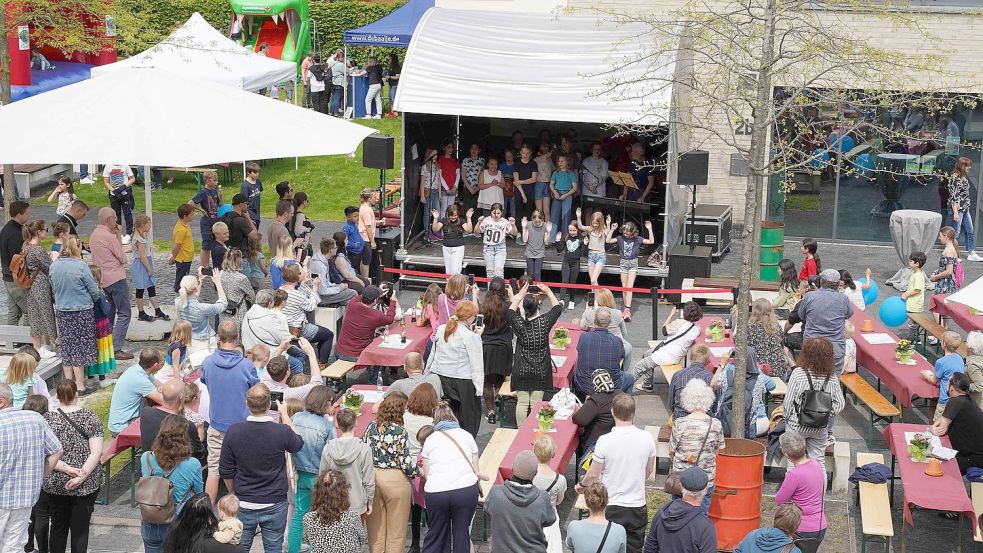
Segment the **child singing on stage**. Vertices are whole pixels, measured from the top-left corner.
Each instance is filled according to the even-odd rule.
[[[580,231],[587,234],[588,244],[588,272],[590,279],[592,285],[597,285],[599,276],[601,273],[606,262],[606,249],[605,245],[607,233],[607,228],[605,223],[603,214],[599,211],[594,211],[590,217],[590,226],[585,226],[581,224],[582,218],[582,212],[581,208],[577,208],[576,213],[576,223],[578,224]]]
[[[518,234],[514,218],[508,219],[502,218],[503,205],[496,203],[491,206],[491,216],[479,218],[475,231],[483,237],[483,249],[487,278],[504,277],[504,269],[507,255],[506,248],[506,237],[510,234],[514,236]]]
[[[548,237],[551,236],[552,224],[544,219],[543,214],[538,210],[533,210],[531,222],[524,217],[521,222],[522,232],[522,240],[526,244],[525,251],[527,267],[527,273],[536,281],[542,281],[542,270],[545,253],[545,247],[548,242]]]
[[[576,283],[581,269],[581,259],[588,249],[587,238],[580,235],[579,225],[575,222],[569,222],[568,227],[568,233],[563,240],[557,242],[557,251],[563,254],[563,259],[561,267],[562,283]],[[568,309],[575,309],[575,289],[566,287],[564,295],[568,304]],[[561,296],[561,303],[564,297]]]
[[[613,237],[613,233],[618,229],[618,223],[610,223],[610,215],[606,218],[609,226],[606,243],[617,244],[621,256],[620,263],[621,283],[623,288],[631,288],[635,281],[639,264],[638,259],[642,245],[650,245],[655,243],[651,221],[646,221],[645,226],[650,238],[643,239],[639,236],[639,232],[636,225],[632,222],[624,223],[621,236]],[[631,321],[631,310],[632,292],[623,292],[624,305],[623,316],[625,321]]]

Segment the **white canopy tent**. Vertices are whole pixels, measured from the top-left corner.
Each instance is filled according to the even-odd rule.
[[[191,167],[232,161],[346,154],[354,152],[366,136],[375,133],[374,129],[241,90],[155,69],[131,68],[81,82],[0,107],[0,152],[0,163],[36,164],[57,163],[85,163],[90,160],[134,165]],[[92,119],[94,115],[108,122],[103,131],[93,136]],[[149,182],[145,192],[147,214],[153,209]],[[57,121],[57,132],[38,122]],[[256,128],[246,130],[241,121],[256,121]]]
[[[297,80],[297,66],[293,62],[274,59],[255,53],[231,40],[212,27],[199,13],[195,12],[186,22],[163,41],[139,54],[118,62],[92,68],[91,77],[102,77],[124,69],[139,67],[152,67],[200,80],[217,82],[250,91],[257,91],[276,83]]]
[[[395,109],[402,112],[592,123],[656,125],[668,122],[675,63],[671,60],[639,60],[643,43],[653,39],[651,26],[637,23],[621,24],[594,16],[541,13],[489,12],[435,8],[427,11],[416,29],[401,72]],[[623,84],[611,88],[612,78]]]
[[[645,45],[662,37],[647,23],[614,21],[597,12],[588,15],[462,10],[435,7],[427,12],[418,24],[401,71],[394,109],[399,112],[478,117],[641,126],[667,125],[675,105],[674,77],[689,66],[673,58],[651,58]],[[679,244],[687,202],[687,191],[676,185],[676,152],[686,151],[685,142],[670,126],[666,203],[666,243]],[[404,176],[404,187],[411,181]]]
[[[946,301],[960,303],[972,308],[983,311],[983,278],[979,278],[973,282],[965,285],[959,290],[946,298]]]

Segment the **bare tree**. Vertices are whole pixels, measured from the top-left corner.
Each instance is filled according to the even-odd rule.
[[[744,213],[739,233],[743,241],[735,331],[736,357],[732,429],[735,437],[744,437],[747,333],[751,284],[757,274],[764,181],[775,174],[784,179],[784,190],[794,188],[793,171],[824,166],[831,155],[845,171],[857,170],[843,150],[843,136],[851,133],[881,147],[908,147],[945,142],[945,125],[936,133],[926,121],[946,115],[957,104],[975,105],[975,98],[942,92],[916,76],[930,74],[947,81],[947,91],[967,90],[960,75],[946,75],[943,53],[921,54],[879,46],[863,38],[865,26],[886,26],[916,37],[924,44],[939,44],[922,23],[933,16],[904,5],[873,0],[827,1],[783,0],[693,0],[659,14],[640,14],[595,7],[589,10],[645,30],[637,35],[642,50],[637,58],[617,61],[609,74],[609,87],[639,101],[639,122],[650,119],[652,111],[667,107],[647,101],[673,91],[669,120],[678,153],[697,148],[736,151],[747,166]],[[633,64],[645,64],[646,83],[619,79],[620,71]],[[627,120],[618,130],[644,134],[651,129]]]

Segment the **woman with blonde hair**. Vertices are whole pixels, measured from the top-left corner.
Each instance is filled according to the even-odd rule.
[[[213,326],[211,322],[211,317],[216,316],[227,307],[227,303],[224,289],[222,285],[221,272],[216,268],[212,277],[203,275],[203,271],[199,267],[199,277],[189,275],[182,278],[175,304],[179,311],[180,318],[189,322],[192,328],[192,340],[191,353],[210,348]],[[204,278],[210,278],[214,283],[218,300],[214,303],[202,303],[199,298]]]
[[[54,294],[54,307],[60,339],[59,347],[65,378],[73,379],[82,391],[85,387],[83,368],[97,363],[99,359],[97,348],[96,323],[94,305],[101,297],[101,291],[92,271],[81,259],[81,251],[77,238],[69,237],[62,248],[60,257],[52,263],[49,272]]]
[[[233,247],[227,254],[223,263],[221,276],[222,286],[226,293],[227,307],[219,315],[220,321],[231,320],[235,323],[237,328],[239,328],[245,315],[255,298],[255,294],[247,276],[242,272],[243,264],[242,250]]]
[[[478,311],[476,304],[470,301],[463,301],[458,304],[449,320],[438,328],[433,352],[429,359],[426,372],[439,375],[444,394],[462,427],[476,437],[480,425],[481,415],[481,400],[485,378],[484,370],[483,347],[480,335],[483,327],[473,328]]]
[[[50,257],[41,244],[47,233],[47,224],[42,220],[34,220],[22,227],[22,235],[24,242],[20,253],[24,256],[28,273],[33,279],[27,294],[28,316],[33,344],[43,358],[54,357],[53,342],[58,333],[53,306],[53,295],[51,281],[48,275],[52,262]]]
[[[188,351],[192,344],[192,332],[189,321],[179,319],[174,322],[164,358],[165,364],[154,376],[155,380],[165,383],[171,379],[181,376],[182,369],[189,365]]]
[[[478,448],[472,434],[461,428],[451,406],[446,402],[439,402],[434,412],[434,432],[426,439],[421,452],[423,475],[426,480],[424,489],[427,511],[428,531],[424,539],[423,553],[441,553],[452,550],[466,552],[471,550],[470,529],[478,501]]]
[[[275,255],[271,259],[269,272],[273,290],[279,289],[283,284],[282,271],[285,266],[298,263],[293,246],[293,242],[288,235],[283,235],[278,238],[275,252],[271,252]]]
[[[437,320],[438,326],[446,324],[454,313],[459,303],[463,301],[471,301],[477,306],[480,291],[476,285],[468,287],[468,277],[463,274],[455,274],[449,278],[443,293],[438,296],[437,301]],[[465,298],[470,291],[471,298]]]
[[[626,550],[627,542],[627,535],[624,527],[607,519],[605,513],[608,502],[608,492],[604,485],[598,480],[587,485],[583,492],[584,501],[589,511],[589,516],[585,519],[571,521],[568,525],[565,543],[572,553],[619,553]]]
[[[566,476],[557,473],[548,464],[556,455],[556,444],[552,438],[547,435],[541,435],[533,445],[533,450],[538,462],[537,473],[531,483],[548,495],[555,510],[564,500],[567,488]],[[559,515],[550,527],[544,529],[547,540],[547,553],[562,553],[563,546],[559,523]]]
[[[752,303],[748,327],[748,344],[755,352],[759,362],[770,365],[770,376],[775,376],[785,380],[789,369],[789,364],[784,350],[782,329],[774,312],[771,302],[766,299],[760,298]]]
[[[412,493],[409,481],[420,473],[415,460],[409,453],[409,438],[404,426],[404,414],[407,403],[407,396],[400,392],[394,392],[383,398],[379,405],[375,420],[369,423],[362,440],[371,447],[375,474],[375,494],[367,522],[370,549],[372,553],[403,553],[405,546],[405,534],[411,508]]]

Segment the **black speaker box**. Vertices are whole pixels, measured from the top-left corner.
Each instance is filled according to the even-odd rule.
[[[669,274],[666,288],[671,289],[681,289],[684,279],[691,278],[710,277],[711,271],[711,248],[700,246],[691,249],[685,244],[671,247],[668,260],[669,266]],[[681,294],[669,294],[666,299],[671,303],[680,303]]]
[[[681,154],[678,163],[678,169],[677,184],[685,186],[703,186],[707,185],[708,178],[709,158],[709,151],[695,150]]]
[[[385,169],[394,169],[394,137],[388,136],[367,136],[363,142],[363,167],[367,168],[384,170]]]
[[[387,280],[391,281],[396,279],[398,275],[384,273],[383,268],[387,267],[396,268],[396,262],[395,253],[399,247],[400,229],[393,227],[378,228],[375,239],[376,243],[376,249],[372,253],[372,257],[370,265],[370,275],[375,278],[375,285]]]

